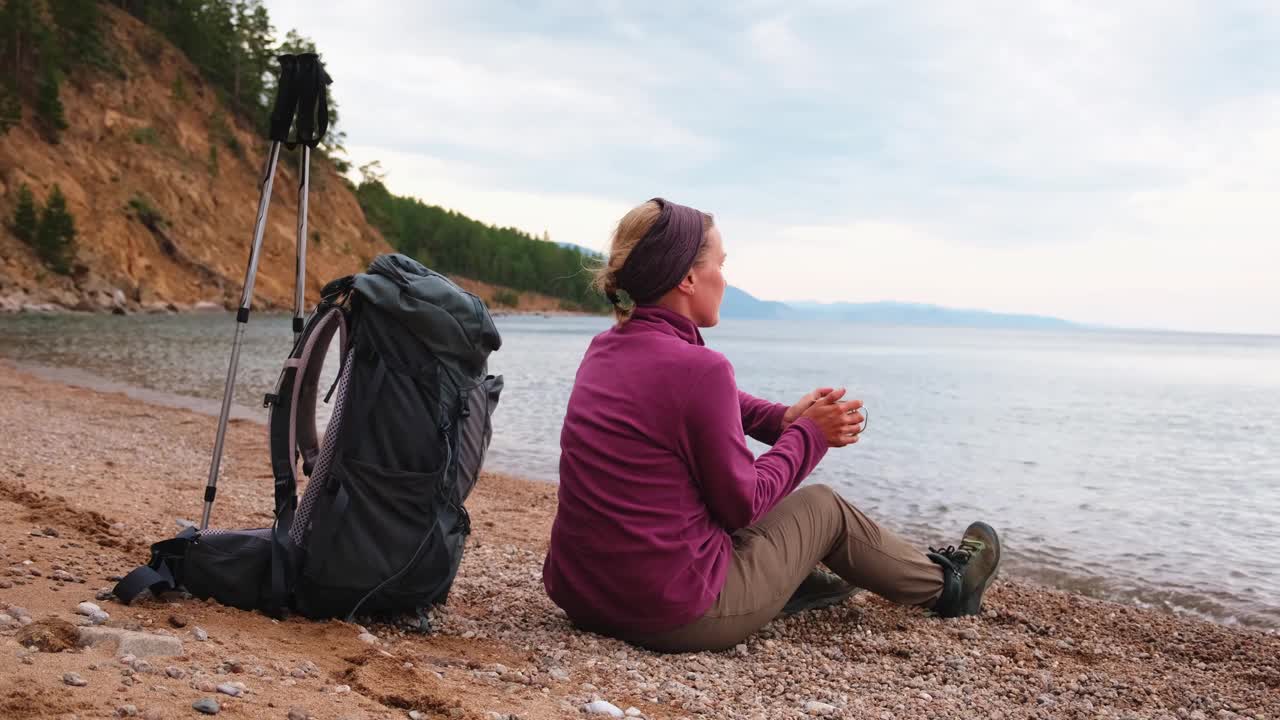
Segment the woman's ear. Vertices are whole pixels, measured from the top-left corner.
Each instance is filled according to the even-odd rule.
[[[694,291],[694,274],[690,271],[677,287],[683,292],[687,294],[692,294]]]

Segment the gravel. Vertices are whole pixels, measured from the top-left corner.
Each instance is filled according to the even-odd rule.
[[[941,620],[862,592],[838,606],[779,619],[728,652],[661,655],[575,629],[545,595],[540,573],[555,500],[555,487],[485,474],[468,504],[474,530],[447,604],[431,612],[431,634],[423,635],[392,623],[368,622],[358,631],[342,623],[298,622],[298,643],[263,645],[267,618],[186,600],[180,611],[215,627],[216,643],[188,642],[189,660],[150,661],[166,671],[123,678],[110,670],[137,668],[102,662],[102,673],[89,678],[103,698],[99,716],[127,701],[146,708],[148,693],[216,704],[216,686],[234,672],[217,653],[235,654],[248,678],[259,663],[274,669],[229,715],[283,719],[290,704],[325,707],[325,717],[405,718],[412,708],[422,716],[480,718],[495,710],[527,720],[585,716],[582,707],[601,700],[654,719],[800,720],[814,717],[869,718],[1018,718],[1206,720],[1240,717],[1280,720],[1280,637],[1273,631],[1225,626],[1049,589],[1007,576],[992,586],[982,617]],[[30,393],[0,368],[0,390],[24,403],[61,402],[66,406],[49,413],[69,436],[87,438],[77,457],[127,452],[140,458],[112,471],[138,478],[171,477],[175,464],[207,460],[207,418],[77,393],[74,397],[39,384]],[[102,520],[129,519],[130,536],[159,538],[171,536],[168,518],[134,503],[160,494],[153,484],[140,493],[96,495],[94,519],[47,500],[63,537],[55,542],[17,535],[47,553],[35,559],[52,574],[63,558],[50,554],[65,542],[127,542],[101,528]],[[28,414],[0,408],[0,467],[0,492],[18,493],[17,481],[54,496],[79,478],[48,446],[46,432],[27,431]],[[83,668],[92,658],[73,652],[53,657],[12,646],[9,663],[51,698],[83,699],[57,684],[63,670]],[[220,522],[240,528],[270,507],[270,483],[258,488],[242,470]],[[146,557],[145,542],[101,551],[115,565],[93,570],[69,565],[65,570],[94,582]],[[133,629],[162,626],[173,609],[148,603],[115,613]],[[34,586],[21,560],[30,554],[13,544],[3,549],[15,565],[4,579]],[[234,440],[243,457],[264,456],[259,427],[232,429],[255,440]],[[85,397],[98,417],[155,415],[104,428],[86,425]],[[76,601],[65,597],[37,606],[41,616],[65,614]],[[24,608],[0,607],[16,623],[32,623]],[[189,624],[180,633],[204,642],[208,633]],[[183,678],[171,678],[167,663],[188,663]],[[181,438],[157,451],[156,436]],[[335,683],[349,683],[350,695],[335,696]],[[170,682],[176,691],[153,691],[156,682]],[[164,716],[194,716],[171,705]],[[356,641],[365,629],[378,644]],[[384,712],[367,712],[375,701],[388,706]],[[42,663],[57,661],[59,670],[42,671]],[[57,717],[66,710],[48,709],[41,716]],[[126,692],[116,681],[139,681]],[[112,630],[111,624],[78,632]]]
[[[726,652],[662,655],[573,629],[562,612],[547,600],[539,582],[542,549],[482,540],[470,544],[447,605],[433,612],[432,627],[445,638],[477,639],[529,653],[528,667],[478,667],[469,672],[479,682],[510,686],[517,671],[566,696],[580,713],[593,702],[642,701],[662,711],[645,715],[699,718],[928,717],[1118,717],[1140,708],[1136,717],[1187,718],[1192,710],[1205,708],[1207,720],[1217,717],[1229,698],[1253,712],[1280,719],[1280,638],[1269,632],[1232,628],[1106,602],[1013,580],[1002,580],[992,588],[983,617],[942,620],[862,592],[839,606],[775,620],[744,643]],[[387,647],[423,642],[388,625],[374,628]],[[1199,676],[1186,675],[1202,656],[1215,658]]]

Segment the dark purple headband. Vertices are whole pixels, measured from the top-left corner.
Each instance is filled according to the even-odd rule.
[[[656,202],[660,208],[659,216],[645,236],[637,243],[622,266],[616,273],[617,287],[626,291],[635,304],[649,303],[658,299],[681,282],[691,268],[704,241],[703,219],[704,215],[701,211],[654,197],[650,202]],[[615,292],[609,294],[609,301],[617,306],[621,300]]]

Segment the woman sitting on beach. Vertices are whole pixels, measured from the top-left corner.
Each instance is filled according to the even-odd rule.
[[[1000,562],[997,533],[984,523],[972,523],[957,546],[925,553],[878,525],[824,484],[795,489],[830,449],[856,444],[862,424],[861,401],[844,399],[845,389],[819,388],[789,407],[753,397],[737,389],[733,368],[723,355],[705,347],[698,328],[716,326],[725,286],[723,241],[709,214],[656,198],[629,211],[618,224],[607,263],[596,279],[614,305],[618,324],[593,339],[578,370],[561,435],[559,502],[543,574],[546,592],[577,626],[660,651],[720,650],[734,647],[784,610],[831,604],[860,586],[897,603],[921,606],[945,617],[975,614]],[[744,435],[773,446],[754,459]],[[842,578],[823,582],[820,561]]]

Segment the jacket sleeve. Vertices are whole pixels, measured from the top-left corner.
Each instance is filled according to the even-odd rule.
[[[755,459],[746,444],[741,404],[731,366],[722,356],[703,373],[690,391],[684,414],[691,468],[711,515],[727,530],[732,531],[755,523],[801,482],[825,455],[827,444],[816,424],[804,417],[782,432],[771,450]]]
[[[739,389],[738,394],[742,423],[745,434],[763,443],[770,445],[776,443],[781,432],[782,421],[788,406],[757,398]]]

